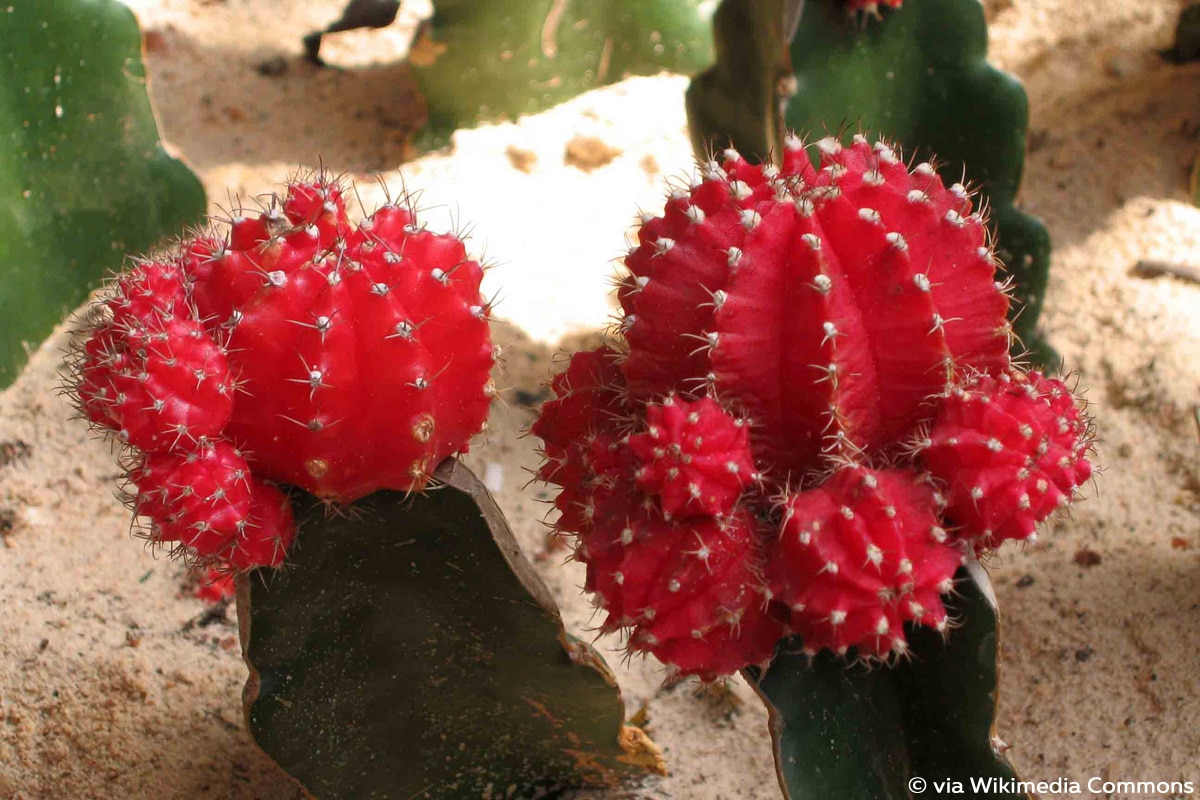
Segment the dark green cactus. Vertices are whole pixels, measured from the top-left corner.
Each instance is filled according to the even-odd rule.
[[[1026,798],[1025,793],[1001,790],[1017,778],[993,732],[997,686],[996,674],[998,619],[990,582],[977,561],[959,573],[957,595],[947,607],[958,626],[945,638],[930,628],[914,628],[910,634],[911,658],[892,668],[851,667],[826,651],[811,661],[786,639],[780,646],[779,653],[766,671],[747,670],[747,677],[769,707],[777,773],[785,796],[792,799],[837,797],[841,800],[898,800],[911,798],[909,781],[924,780],[927,792],[948,797],[953,792],[945,782],[960,782],[967,796]],[[993,779],[989,791],[978,790],[972,781]]]
[[[808,137],[863,131],[899,142],[906,152],[923,160],[936,153],[943,177],[958,182],[963,176],[980,186],[996,235],[997,251],[1016,283],[1015,330],[1039,361],[1052,361],[1053,353],[1036,339],[1036,326],[1047,282],[1050,242],[1043,224],[1013,207],[1023,168],[1028,112],[1026,94],[1016,79],[986,64],[986,24],[979,0],[927,0],[906,3],[900,10],[883,9],[881,20],[861,19],[848,13],[843,0],[811,0],[803,5],[803,15],[791,38],[788,33],[800,4],[794,0],[758,4],[748,0],[725,0],[715,25],[718,47],[717,65],[694,82],[687,101],[696,151],[704,153],[731,140],[738,149],[761,158],[777,152],[784,128]],[[738,91],[753,99],[752,110]],[[761,115],[750,121],[746,113]]]
[[[24,346],[38,343],[106,272],[120,266],[126,252],[146,251],[161,237],[199,219],[205,209],[204,191],[195,176],[181,163],[169,157],[162,149],[146,92],[139,31],[131,11],[114,0],[41,0],[0,7],[0,128],[4,133],[0,156],[0,344],[0,387],[14,379],[25,359]]]
[[[484,487],[465,467],[448,460],[435,475],[443,485],[424,494],[376,493],[341,513],[330,514],[320,501],[300,492],[294,506],[303,536],[287,568],[240,576],[238,607],[244,657],[252,673],[245,690],[247,728],[265,751],[319,798],[479,798],[490,790],[503,797],[528,797],[572,787],[612,784],[622,776],[662,767],[656,750],[640,730],[623,725],[624,709],[611,674],[595,650],[565,633],[556,608]]]

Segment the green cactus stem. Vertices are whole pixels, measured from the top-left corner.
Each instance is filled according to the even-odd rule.
[[[332,511],[307,494],[294,502],[301,539],[291,562],[283,570],[265,570],[238,578],[238,608],[244,657],[251,673],[244,694],[247,727],[260,746],[309,791],[320,798],[477,798],[482,796],[529,797],[575,787],[611,785],[624,776],[663,769],[658,751],[639,729],[623,725],[624,708],[611,673],[593,648],[567,634],[549,594],[521,552],[494,501],[471,471],[451,459],[434,474],[440,486],[420,495],[381,491],[346,509]]]
[[[159,238],[201,218],[206,201],[198,178],[162,149],[147,94],[138,27],[131,11],[114,0],[41,0],[0,6],[0,132],[0,334],[0,387],[11,383],[26,359],[25,348],[41,341],[69,309],[79,304],[98,279],[121,264],[125,253],[149,250]]]
[[[704,154],[731,141],[741,151],[761,158],[780,153],[779,143],[785,128],[808,138],[841,132],[847,137],[859,131],[893,140],[921,161],[936,153],[943,177],[956,182],[964,176],[981,187],[997,239],[997,253],[1015,282],[1014,327],[1020,338],[1042,364],[1057,359],[1035,332],[1048,277],[1050,241],[1043,224],[1013,206],[1023,171],[1028,111],[1026,94],[1017,80],[986,62],[987,31],[979,0],[924,0],[906,3],[899,10],[881,9],[882,20],[864,19],[846,12],[844,0],[778,0],[761,4],[744,0],[725,0],[714,24],[718,44],[716,66],[693,82],[688,98],[689,117],[697,153]],[[788,36],[801,4],[804,12],[792,36]]]
[[[801,0],[724,0],[714,16],[713,25],[715,61],[710,68],[693,79],[686,94],[689,127],[695,152],[701,158],[730,145],[748,157],[760,161],[782,153],[784,130],[782,120],[788,99],[794,91],[794,79],[787,53],[787,43],[795,32],[803,7]]]
[[[997,679],[998,615],[990,582],[978,562],[972,562],[957,575],[957,594],[948,605],[955,626],[946,637],[929,628],[913,628],[909,658],[892,667],[849,667],[826,650],[810,662],[794,641],[785,640],[767,671],[747,670],[745,675],[768,706],[776,767],[784,796],[790,799],[836,797],[840,800],[909,800],[911,780],[923,779],[928,792],[948,795],[953,782],[963,785],[966,794],[1027,800],[1027,795],[1012,788],[1017,776],[1003,755],[1004,747],[994,732]],[[990,780],[990,791],[980,791],[971,781]]]

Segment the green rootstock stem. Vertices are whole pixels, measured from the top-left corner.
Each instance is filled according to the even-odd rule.
[[[946,605],[957,625],[946,639],[930,628],[915,628],[910,635],[911,658],[895,667],[855,668],[825,652],[810,663],[795,642],[784,641],[767,671],[748,669],[744,674],[768,705],[777,771],[785,796],[793,800],[837,797],[841,800],[888,800],[910,797],[910,780],[925,779],[928,793],[946,781],[961,781],[968,795],[1026,799],[1026,794],[1000,791],[998,781],[1016,781],[1016,774],[997,749],[993,733],[997,685],[998,617],[989,581],[977,562],[959,572],[956,597]],[[991,790],[977,792],[970,781],[994,779]]]
[[[652,744],[623,724],[624,708],[610,671],[591,647],[569,636],[546,589],[522,554],[498,508],[478,479],[462,465],[448,459],[434,475],[439,487],[417,495],[380,491],[344,509],[327,510],[317,498],[297,492],[294,506],[301,533],[284,569],[255,571],[238,579],[238,608],[244,656],[251,673],[244,695],[247,726],[260,747],[318,798],[478,798],[489,791],[504,797],[541,797],[567,788],[612,784],[623,776],[661,767]]]

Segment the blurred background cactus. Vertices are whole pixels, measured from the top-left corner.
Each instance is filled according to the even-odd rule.
[[[146,250],[162,237],[176,233],[185,224],[198,222],[206,205],[201,183],[182,163],[170,157],[161,146],[146,90],[139,29],[131,11],[115,0],[40,0],[15,3],[0,11],[0,60],[5,78],[0,84],[0,128],[4,132],[0,158],[0,357],[0,387],[12,381],[26,359],[26,348],[36,346],[107,272],[120,266],[126,252]]]
[[[986,63],[987,34],[982,4],[977,0],[925,0],[877,10],[874,16],[852,11],[843,0],[775,0],[765,3],[725,0],[716,19],[717,63],[694,81],[688,93],[688,112],[697,154],[702,156],[731,142],[742,152],[762,158],[779,156],[784,128],[811,139],[834,133],[847,138],[858,131],[896,141],[919,162],[937,153],[939,171],[948,182],[963,180],[981,189],[995,234],[997,252],[1015,283],[1014,327],[1025,348],[1032,350],[1036,361],[1052,364],[1054,357],[1036,332],[1048,275],[1050,242],[1043,224],[1014,207],[1023,169],[1028,112],[1026,94],[1017,80]]]
[[[426,121],[415,140],[422,149],[445,147],[453,130],[540,111],[582,93],[629,77],[668,71],[689,74],[705,67],[711,60],[711,3],[700,0],[606,0],[584,4],[557,0],[436,0],[432,17],[419,28],[409,57],[426,111]],[[396,17],[400,0],[351,0],[341,17],[323,33],[389,25]],[[308,57],[318,60],[322,33],[315,33],[304,39]]]

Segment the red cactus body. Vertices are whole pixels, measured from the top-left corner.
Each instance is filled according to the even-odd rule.
[[[750,663],[765,661],[771,654],[783,628],[765,615],[766,601],[757,588],[761,583],[753,520],[745,511],[721,518],[669,519],[657,504],[629,491],[607,493],[598,504],[594,523],[576,556],[591,567],[589,589],[598,593],[608,614],[607,628],[634,627],[629,644],[631,651],[651,652],[681,670],[715,677]]]
[[[948,517],[961,528],[960,535],[980,549],[995,548],[1008,539],[1027,540],[1034,536],[1036,525],[1060,507],[1069,503],[1078,487],[1091,478],[1092,470],[1086,456],[1091,438],[1087,421],[1064,382],[1035,372],[977,376],[954,390],[944,405],[919,453],[922,462],[932,475],[949,486]]]
[[[210,567],[198,575],[199,580],[193,591],[194,596],[206,602],[215,604],[236,596],[236,589],[232,575]]]
[[[295,528],[284,495],[264,481],[293,484],[328,499],[347,503],[378,489],[418,490],[443,458],[463,450],[483,425],[493,390],[488,376],[493,362],[486,305],[479,293],[482,268],[467,256],[461,239],[419,228],[408,208],[387,204],[355,227],[346,217],[341,186],[320,176],[294,183],[261,214],[234,219],[227,238],[200,235],[166,258],[140,263],[116,281],[104,305],[106,317],[84,346],[77,372],[77,391],[86,416],[147,455],[133,479],[141,491],[136,508],[153,520],[155,540],[179,542],[201,558],[218,559],[239,568],[279,563]]]
[[[644,224],[627,263],[631,273],[619,290],[630,353],[625,368],[634,397],[645,398],[677,389],[698,390],[707,385],[755,420],[755,455],[780,470],[802,473],[819,467],[822,453],[878,450],[898,441],[929,416],[931,396],[943,391],[955,374],[1005,368],[1008,348],[1007,298],[994,284],[995,270],[981,218],[973,215],[966,191],[947,190],[928,164],[909,172],[886,146],[873,148],[861,138],[848,148],[826,139],[821,172],[813,173],[803,149],[788,148],[783,170],[751,166],[731,153],[721,167],[710,163],[704,180],[689,194],[669,198],[663,218]]]
[[[771,548],[769,557],[772,592],[792,611],[795,630],[801,634],[806,651],[814,654],[824,647],[844,655],[852,645],[864,656],[883,656],[908,650],[903,624],[910,621],[944,630],[948,618],[940,596],[952,588],[954,574],[966,558],[941,526],[934,489],[911,470],[846,467],[819,487],[795,494],[785,501],[780,536]]]
[[[588,583],[608,613],[606,627],[627,629],[630,649],[651,651],[681,671],[709,677],[764,658],[783,618],[811,652],[824,649],[884,659],[906,651],[905,625],[946,626],[942,596],[970,547],[955,528],[969,524],[953,490],[948,502],[941,484],[966,479],[967,459],[946,454],[943,473],[932,467],[940,452],[927,447],[919,465],[911,444],[930,427],[983,424],[951,407],[965,394],[1003,391],[977,377],[1021,374],[1009,361],[1008,297],[999,283],[984,224],[962,185],[946,187],[930,164],[906,167],[891,146],[857,137],[848,146],[828,138],[817,143],[818,168],[798,140],[789,138],[781,167],[752,165],[731,150],[701,168],[701,178],[669,196],[663,216],[644,220],[618,291],[626,349],[576,354],[533,430],[547,442],[543,478],[560,485],[558,528],[577,537],[577,554],[588,566]],[[740,608],[739,625],[719,630],[698,626],[692,639],[662,635],[659,602],[713,619],[711,599]],[[662,595],[700,529],[707,552],[736,553],[739,567],[678,580],[677,593]],[[1070,394],[1052,393],[1055,415],[1068,421],[1058,445],[1086,464],[1087,440]],[[971,544],[993,546],[1013,488],[996,484],[993,538]],[[1087,471],[1075,460],[1064,469],[1074,481]],[[941,482],[919,470],[926,463]],[[1067,484],[1058,472],[1047,483]]]
[[[613,458],[623,455],[611,449],[617,442],[626,412],[620,393],[623,382],[615,351],[603,346],[595,350],[575,354],[564,371],[555,377],[551,387],[559,400],[546,406],[532,427],[532,432],[543,440],[544,462],[538,473],[539,479],[562,487],[555,501],[561,529],[577,533],[587,529],[594,514],[594,496],[597,489],[612,484]]]

